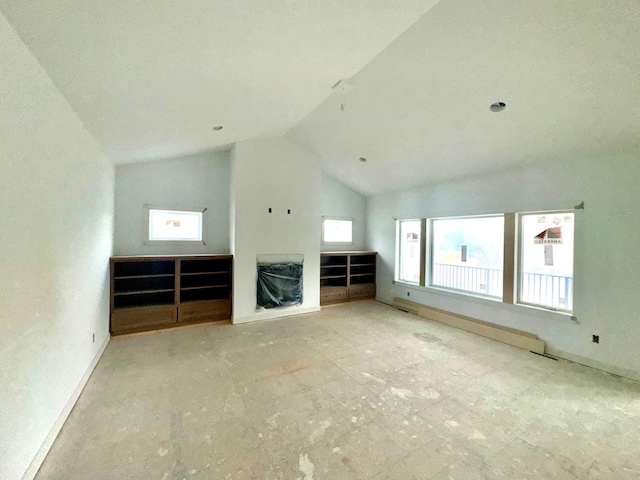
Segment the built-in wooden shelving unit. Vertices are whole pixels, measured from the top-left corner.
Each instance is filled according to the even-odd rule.
[[[231,319],[232,255],[184,255],[182,256],[132,256],[111,258],[111,315],[110,330],[113,335],[201,322]]]
[[[376,252],[364,251],[355,251],[351,252],[329,252],[321,254],[320,275],[321,305],[325,305],[353,300],[358,300],[370,298],[375,298]]]

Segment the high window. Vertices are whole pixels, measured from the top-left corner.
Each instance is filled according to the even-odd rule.
[[[432,220],[431,225],[432,234],[431,251],[431,285],[495,297],[502,297],[503,287],[504,225],[504,218],[501,216],[439,219]]]
[[[148,224],[146,241],[151,242],[203,242],[203,214],[206,209],[198,210],[163,209],[146,206]]]
[[[398,279],[403,281],[418,284],[420,281],[421,257],[421,220],[408,220],[399,222],[399,256]]]
[[[519,215],[520,226],[519,231],[519,253],[518,302],[558,310],[571,311],[573,307],[574,212],[545,212]]]
[[[353,219],[335,218],[324,217],[322,225],[322,243],[328,244],[329,243],[346,243],[350,244],[353,243]]]

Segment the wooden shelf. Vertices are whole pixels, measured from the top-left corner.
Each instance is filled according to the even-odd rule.
[[[353,263],[350,265],[353,269],[353,267],[370,266],[375,266],[375,263]]]
[[[345,264],[341,265],[321,265],[321,268],[345,268],[348,266]]]
[[[113,296],[130,295],[135,295],[150,294],[161,293],[172,292],[175,290],[173,289],[158,289],[154,290],[144,290],[132,291],[114,292]]]
[[[214,288],[227,288],[230,286],[228,285],[206,285],[206,286],[186,287],[181,287],[180,289],[181,291],[196,290]]]
[[[334,275],[332,276],[321,276],[320,279],[323,280],[330,279],[341,278],[345,278],[348,276],[344,275]]]
[[[154,278],[173,277],[176,275],[172,274],[151,274],[149,275],[138,275],[122,276],[118,276],[114,277],[114,280],[137,279]]]
[[[209,272],[205,272],[185,273],[181,273],[181,276],[195,276],[204,275],[223,274],[228,274],[231,272],[227,271],[210,271]]]
[[[374,273],[363,273],[359,274],[352,274],[349,276],[353,277],[370,276],[372,276],[376,274]]]

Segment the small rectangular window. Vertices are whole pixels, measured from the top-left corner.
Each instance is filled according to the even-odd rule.
[[[151,242],[203,242],[203,216],[204,210],[179,210],[159,209],[148,207],[148,235],[147,240]]]
[[[574,212],[544,212],[542,213],[520,214],[518,296],[518,302],[550,309],[572,312],[573,307],[573,271],[574,249]]]
[[[353,243],[353,219],[323,218],[322,231],[322,243]]]
[[[435,219],[431,221],[432,240],[431,245],[431,285],[453,289],[502,299],[503,285],[504,230],[504,216],[499,216]]]
[[[421,220],[406,220],[404,221],[399,221],[399,257],[398,280],[413,283],[419,284],[420,280],[421,250]]]

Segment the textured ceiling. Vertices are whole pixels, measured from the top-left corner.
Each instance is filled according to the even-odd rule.
[[[438,1],[434,0],[403,0],[401,9],[396,1],[364,0],[248,0],[238,1],[218,0],[150,1],[0,0],[0,9],[92,133],[115,163],[147,160],[224,147],[241,139],[284,133],[331,94],[331,86],[341,79],[351,77]],[[223,131],[213,132],[214,125],[224,125]]]

